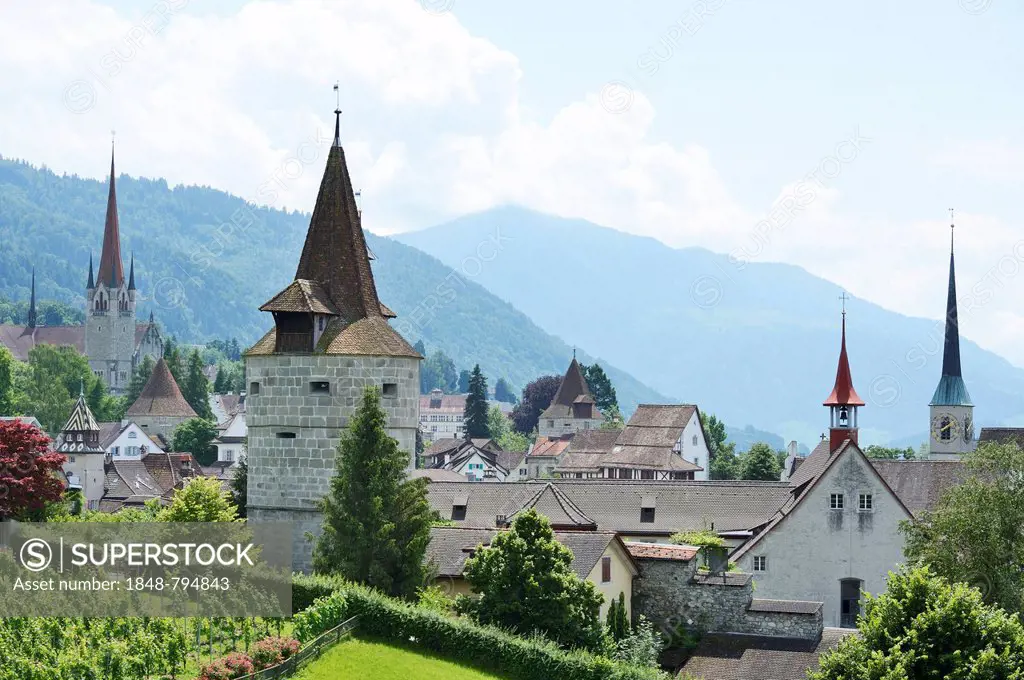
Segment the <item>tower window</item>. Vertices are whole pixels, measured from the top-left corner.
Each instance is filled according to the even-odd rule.
[[[845,503],[844,494],[840,493],[832,493],[830,496],[830,509],[835,510],[843,510]]]
[[[382,390],[383,396],[388,397],[398,397],[398,388],[397,383],[384,383]]]
[[[655,519],[655,508],[641,508],[640,523],[654,523]]]
[[[312,381],[310,384],[310,393],[320,395],[330,395],[330,383],[326,381]]]
[[[296,439],[296,433],[292,432],[278,432],[275,437],[282,439]]]
[[[258,395],[260,392],[260,383],[255,381],[250,382],[249,389],[249,395]]]

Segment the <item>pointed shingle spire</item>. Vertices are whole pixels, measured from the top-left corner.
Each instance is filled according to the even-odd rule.
[[[134,252],[131,256],[129,279],[128,290],[136,290],[134,272]]]
[[[367,247],[343,150],[340,143],[340,109],[336,111],[336,137],[329,153],[325,170],[295,277],[320,283],[348,324],[369,317],[380,317],[382,313],[370,265]]]
[[[35,274],[34,266],[32,269],[31,286],[30,307],[29,305],[27,324],[29,328],[35,328],[37,324],[36,295]]]
[[[846,347],[845,310],[842,316],[842,330],[841,349],[834,388],[823,405],[828,406],[864,406],[865,402],[859,397],[852,383],[852,377]]]
[[[94,289],[95,287],[94,271],[93,264],[93,256],[90,252],[89,268],[89,272],[87,285],[87,289]]]
[[[101,257],[96,280],[112,288],[119,288],[124,280],[123,264],[121,256],[119,234],[119,222],[116,197],[114,155],[112,150],[107,208]]]

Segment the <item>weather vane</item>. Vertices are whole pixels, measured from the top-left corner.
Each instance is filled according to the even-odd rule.
[[[846,302],[849,298],[844,291],[839,298],[842,302],[842,312],[844,316],[846,312]]]

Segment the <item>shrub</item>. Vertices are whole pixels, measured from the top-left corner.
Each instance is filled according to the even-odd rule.
[[[261,670],[281,663],[298,652],[300,646],[298,641],[292,638],[268,637],[256,643],[250,656],[257,670]]]
[[[232,680],[253,673],[255,669],[253,661],[248,655],[236,652],[215,660],[202,668],[200,672],[199,680]]]
[[[661,635],[655,631],[653,624],[643,616],[640,616],[637,623],[629,634],[618,641],[614,658],[635,665],[656,667],[663,644]]]
[[[336,575],[314,575],[294,574],[292,580],[292,611],[297,612],[305,610],[317,600],[345,587],[349,583],[343,578]]]
[[[434,611],[443,614],[449,615],[454,613],[456,604],[455,600],[447,595],[442,587],[438,586],[432,586],[423,588],[418,591],[418,603],[420,607]]]
[[[654,680],[666,677],[657,669],[635,666],[577,650],[568,651],[538,637],[527,639],[497,628],[481,626],[463,618],[454,618],[394,599],[358,585],[349,585],[324,598],[294,617],[296,636],[304,642],[358,615],[360,634],[392,643],[409,644],[411,639],[417,647],[451,660],[495,672],[514,680]]]

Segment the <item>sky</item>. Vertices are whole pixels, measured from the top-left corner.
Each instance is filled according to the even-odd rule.
[[[950,209],[954,207],[961,334],[1024,368],[1024,201],[1024,40],[1024,6],[1005,0],[920,0],[829,3],[801,0],[767,3],[750,0],[648,0],[638,3],[585,0],[486,2],[479,0],[156,0],[57,0],[0,5],[0,154],[84,177],[105,177],[112,129],[116,131],[118,172],[222,189],[271,207],[310,211],[333,130],[334,82],[339,82],[344,144],[367,227],[382,235],[423,228],[471,212],[511,203],[659,239],[672,247],[702,246],[744,260],[793,263],[846,288],[850,294],[905,314],[935,318],[943,316],[950,236]]]

